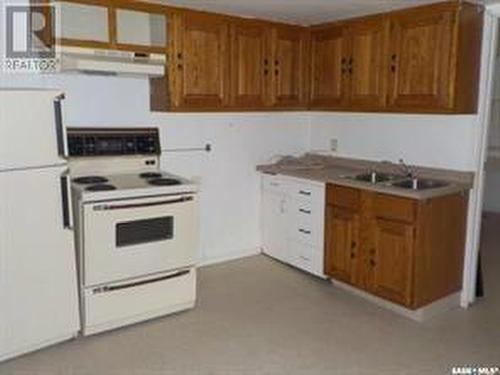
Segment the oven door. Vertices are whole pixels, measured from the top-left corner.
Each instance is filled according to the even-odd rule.
[[[85,286],[94,286],[153,274],[188,266],[194,265],[198,243],[198,225],[196,196],[191,194],[113,201],[102,203],[84,204],[83,274]]]

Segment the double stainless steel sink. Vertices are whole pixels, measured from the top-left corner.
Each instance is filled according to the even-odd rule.
[[[420,191],[440,188],[448,186],[448,182],[432,179],[426,179],[409,176],[376,172],[370,172],[368,173],[363,173],[355,175],[343,176],[344,178],[357,181],[378,185],[378,184],[403,189]]]

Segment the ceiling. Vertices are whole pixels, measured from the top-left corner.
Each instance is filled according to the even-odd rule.
[[[390,10],[403,8],[438,2],[434,0],[150,0],[154,2],[170,5],[217,12],[253,18],[259,18],[297,24],[309,25],[370,14],[380,13]]]

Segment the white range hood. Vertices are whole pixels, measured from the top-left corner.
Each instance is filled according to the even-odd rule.
[[[133,52],[73,47],[58,47],[59,63],[60,72],[68,72],[98,75],[113,75],[136,77],[161,77],[165,75],[166,56],[162,54],[138,54]]]

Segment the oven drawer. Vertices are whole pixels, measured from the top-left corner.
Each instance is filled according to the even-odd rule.
[[[178,271],[144,280],[125,282],[121,284],[112,284],[105,289],[85,289],[85,312],[83,334],[89,335],[130,324],[190,308],[194,306],[196,297],[196,269]]]
[[[191,266],[195,264],[198,241],[198,223],[196,194],[179,195],[114,201],[103,203],[84,204],[83,277],[85,287],[95,286]]]

